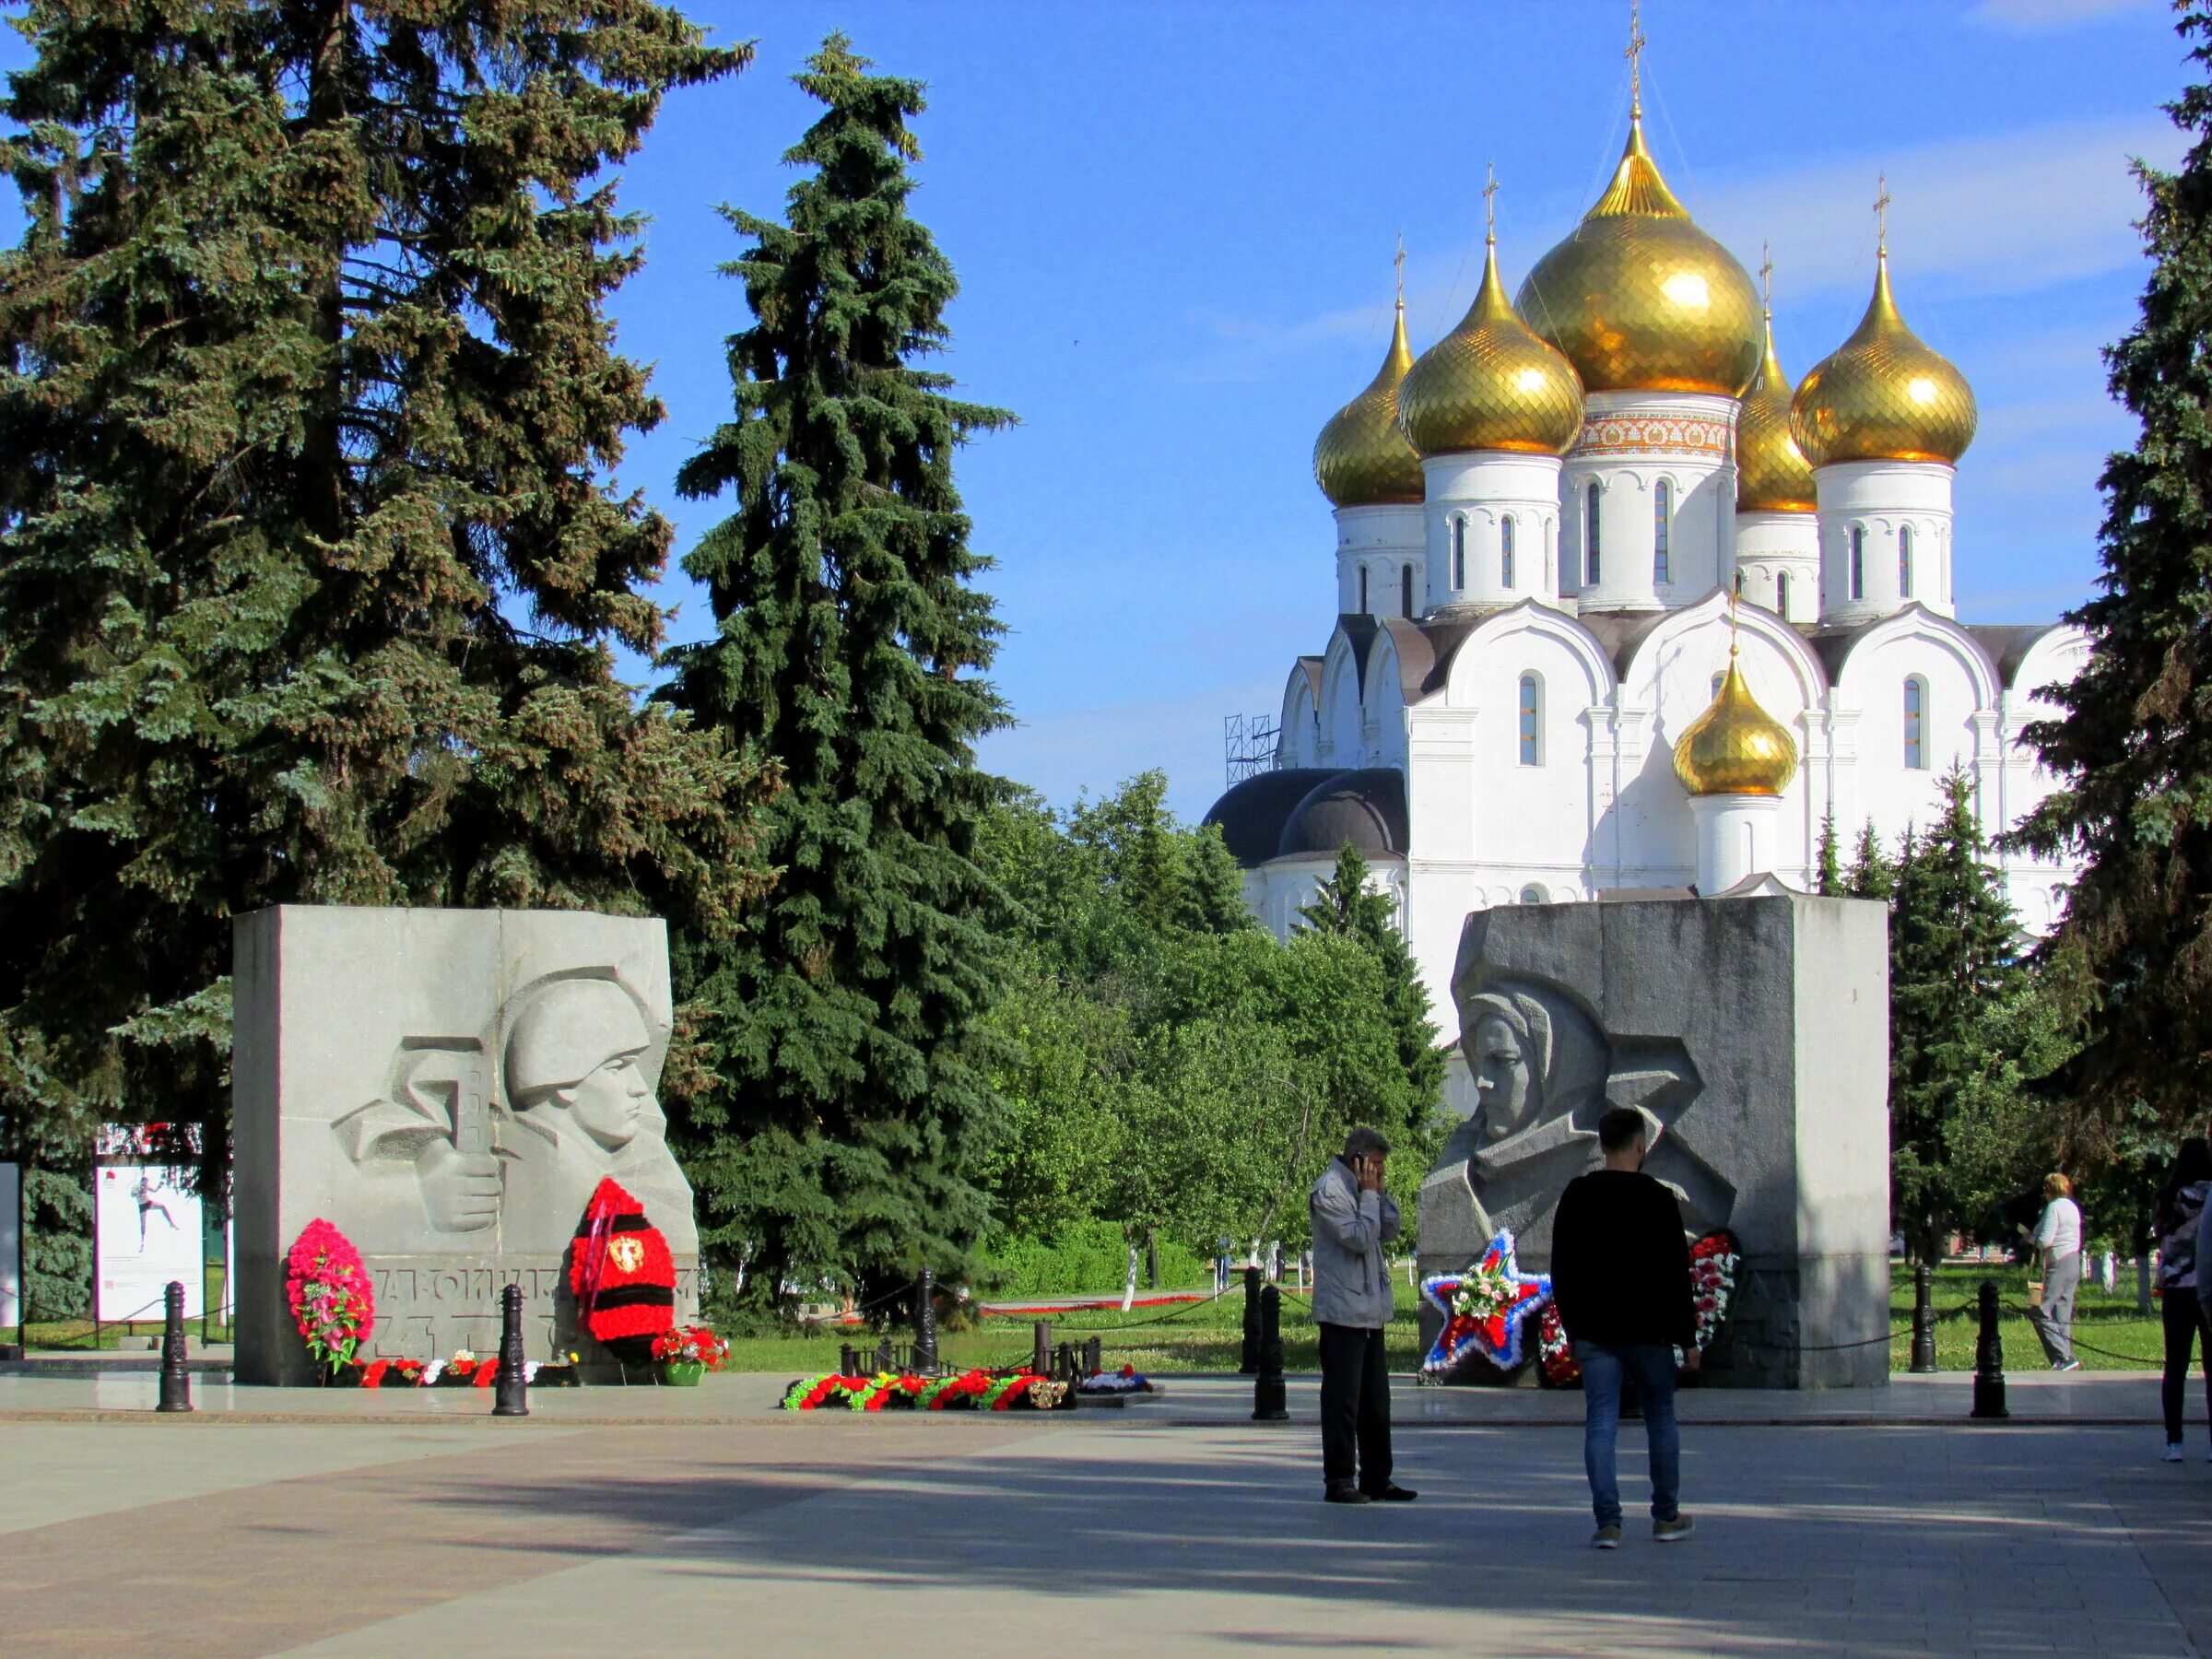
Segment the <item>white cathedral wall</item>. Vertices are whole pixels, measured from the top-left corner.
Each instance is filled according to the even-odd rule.
[[[1659,609],[1688,601],[1724,582],[1733,569],[1736,474],[1731,458],[1738,405],[1734,398],[1686,393],[1592,393],[1586,400],[1583,432],[1564,462],[1561,477],[1560,591],[1576,593],[1583,609]],[[1666,581],[1658,579],[1656,488],[1664,481],[1671,490]],[[1594,481],[1599,486],[1599,572],[1595,582],[1588,581],[1588,490]]]
[[[1998,762],[1994,711],[1986,700],[1987,677],[1966,648],[1902,629],[1895,636],[1872,635],[1853,648],[1838,688],[1837,705],[1853,727],[1855,760],[1837,780],[1836,818],[1839,836],[1847,850],[1869,818],[1892,851],[1908,827],[1927,827],[1941,812],[1940,781],[1954,764],[1965,766],[1980,782]],[[1920,766],[1908,764],[1907,686],[1918,682],[1922,709]],[[1993,835],[2005,827],[1995,817],[1997,802],[1993,798],[1983,801],[1983,829]]]
[[[1822,585],[1820,619],[1826,624],[1851,625],[1890,615],[1912,602],[1946,618],[1955,614],[1951,561],[1954,467],[1938,463],[1853,462],[1819,467],[1814,473],[1818,506]],[[1904,593],[1900,531],[1912,535],[1911,594]],[[1863,580],[1854,594],[1852,579],[1853,532],[1861,535]]]
[[[2065,712],[2045,694],[2051,687],[2070,681],[2086,664],[2090,647],[2086,634],[2070,627],[2053,630],[2036,642],[2016,672],[2013,688],[2005,695],[1999,726],[2004,741],[2004,763],[1996,771],[1997,814],[2007,828],[2015,825],[2057,787],[2057,781],[2043,769],[2034,752],[2019,741],[2019,728],[2035,720],[2059,718]],[[2063,915],[2065,894],[2078,873],[2078,866],[2024,853],[2005,852],[2000,855],[2010,900],[2024,926],[2038,934],[2047,933]]]
[[[1339,614],[1398,615],[1402,593],[1400,571],[1408,564],[1416,567],[1417,615],[1423,580],[1418,570],[1424,560],[1424,507],[1417,503],[1339,508],[1335,511],[1337,536],[1336,560]],[[1366,602],[1362,604],[1361,571],[1367,571]]]
[[[1813,622],[1818,618],[1820,603],[1820,556],[1818,522],[1810,512],[1738,512],[1735,521],[1735,561],[1744,600],[1765,607],[1793,622]],[[1786,575],[1786,593],[1780,582]]]
[[[1552,455],[1477,453],[1433,457],[1423,463],[1427,501],[1426,591],[1430,612],[1459,605],[1510,603],[1531,597],[1552,602],[1559,596],[1557,566],[1560,509],[1560,462]],[[1512,523],[1513,546],[1509,569],[1504,543],[1508,520]]]

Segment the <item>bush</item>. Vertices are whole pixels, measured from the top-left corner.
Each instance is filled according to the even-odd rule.
[[[1128,1241],[1120,1223],[1092,1219],[1066,1224],[1047,1237],[1002,1236],[987,1242],[976,1283],[978,1292],[999,1298],[1118,1292],[1126,1279]],[[1207,1282],[1206,1261],[1183,1243],[1162,1239],[1158,1241],[1162,1288],[1189,1288]],[[1146,1288],[1141,1238],[1139,1241],[1139,1291]]]

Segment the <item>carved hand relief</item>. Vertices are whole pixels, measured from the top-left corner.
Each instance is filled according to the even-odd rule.
[[[343,1153],[371,1180],[411,1180],[420,1204],[411,1230],[431,1234],[416,1248],[553,1255],[566,1249],[593,1190],[609,1175],[637,1195],[677,1254],[697,1251],[690,1189],[665,1145],[665,1120],[653,1095],[663,1052],[642,1001],[611,968],[585,968],[537,980],[511,997],[483,1037],[419,1035],[401,1039],[382,1094],[332,1124]]]
[[[1500,1228],[1511,1229],[1529,1260],[1548,1259],[1552,1211],[1568,1180],[1598,1162],[1596,1121],[1612,1104],[1632,1106],[1645,1115],[1652,1137],[1647,1171],[1677,1191],[1688,1229],[1697,1233],[1727,1224],[1735,1192],[1675,1129],[1676,1120],[1703,1088],[1699,1072],[1680,1040],[1617,1037],[1604,1030],[1587,1006],[1566,987],[1535,975],[1493,973],[1477,962],[1454,987],[1462,1025],[1461,1047],[1474,1086],[1477,1108],[1453,1133],[1423,1190],[1420,1227],[1423,1255],[1480,1250]]]

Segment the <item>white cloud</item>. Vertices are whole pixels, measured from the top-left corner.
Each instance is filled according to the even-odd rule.
[[[1900,273],[1947,278],[1946,287],[1969,294],[2014,293],[2123,267],[2143,257],[2133,222],[2142,212],[2141,193],[2128,168],[2134,156],[2171,167],[2182,154],[2180,134],[2161,116],[2143,116],[2073,122],[1839,159],[1727,184],[1697,204],[1701,223],[1743,257],[1771,241],[1777,267],[1777,290],[1784,296],[1866,285],[1874,245],[1873,203],[1877,177],[1886,172],[1890,195],[1889,244]]]
[[[2042,33],[2163,9],[2159,0],[1979,0],[1971,14],[1975,21],[2013,33]]]

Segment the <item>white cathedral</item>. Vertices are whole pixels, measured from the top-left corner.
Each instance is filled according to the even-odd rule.
[[[1487,905],[1586,900],[1626,889],[1727,890],[1755,880],[1811,888],[1823,821],[1831,817],[1846,853],[1868,822],[1887,845],[1938,815],[1938,782],[1956,762],[1969,771],[1984,831],[2006,830],[2053,786],[2019,734],[2055,710],[2039,694],[2078,672],[2088,646],[2075,628],[1962,625],[1954,616],[1953,480],[1978,418],[1966,378],[1911,332],[1893,300],[1883,240],[1867,311],[1853,334],[1793,389],[1773,350],[1771,314],[1742,265],[1692,222],[1646,152],[1639,99],[1612,182],[1571,235],[1536,263],[1513,301],[1501,283],[1493,232],[1478,296],[1458,325],[1416,359],[1399,315],[1381,372],[1322,429],[1313,469],[1336,519],[1336,623],[1324,653],[1298,659],[1284,692],[1274,766],[1232,786],[1208,813],[1245,870],[1246,898],[1268,926],[1286,934],[1348,840],[1389,887],[1443,1031],[1457,1032],[1447,990],[1465,915]],[[2076,868],[1998,853],[2011,904],[2030,932],[2052,925]]]

